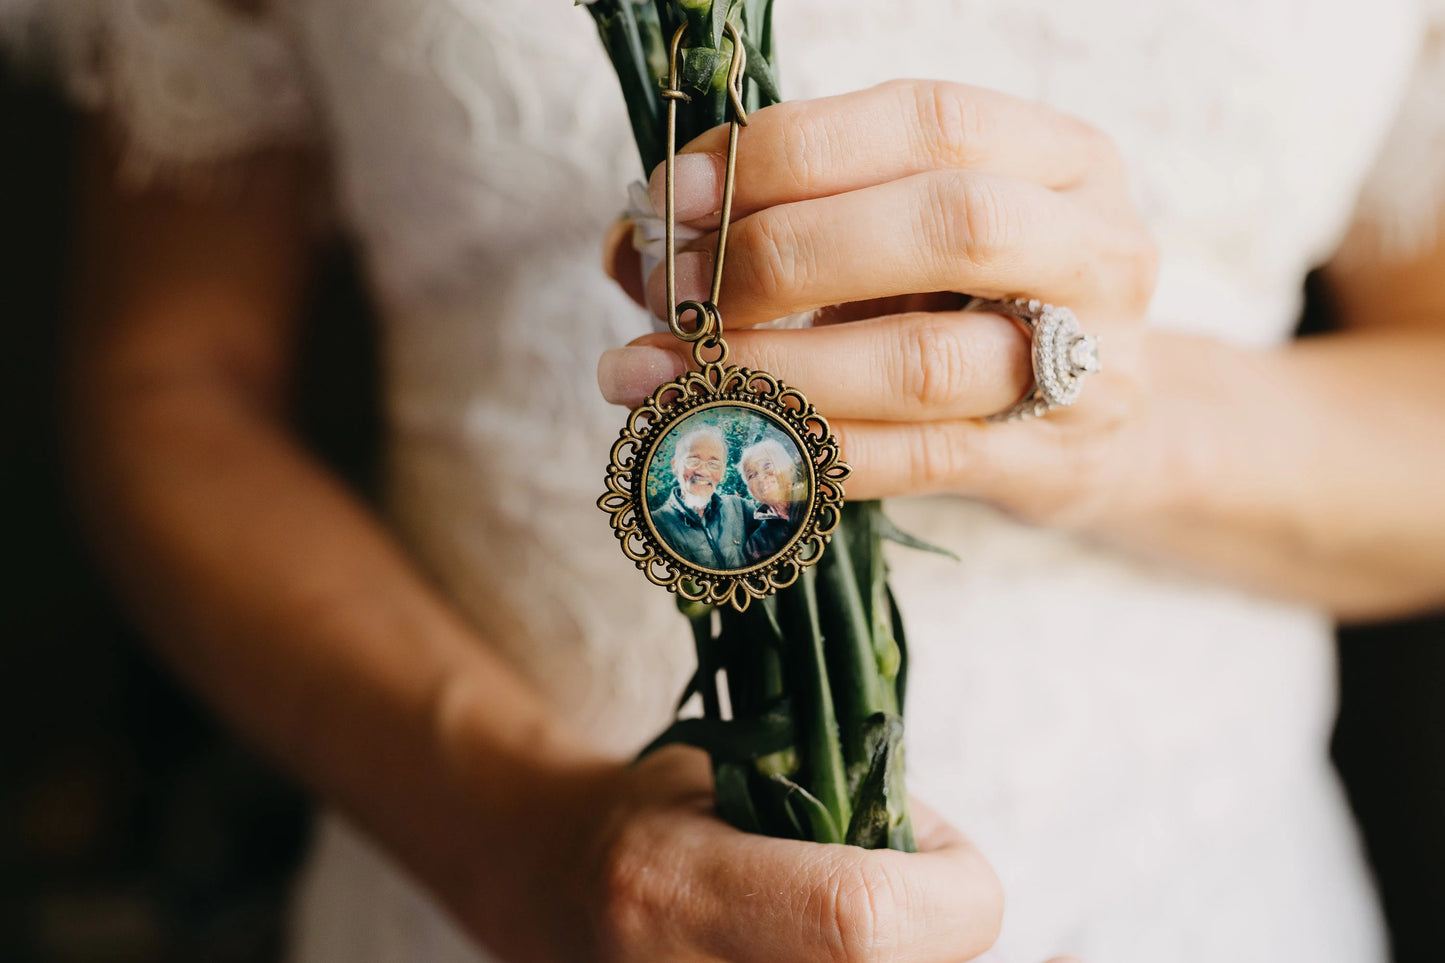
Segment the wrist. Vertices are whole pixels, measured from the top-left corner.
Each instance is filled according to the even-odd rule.
[[[1199,538],[1237,514],[1238,487],[1251,472],[1240,463],[1234,436],[1263,412],[1248,410],[1253,402],[1243,394],[1247,387],[1267,382],[1268,353],[1232,346],[1217,340],[1152,329],[1139,342],[1140,399],[1133,425],[1124,435],[1110,494],[1102,500],[1097,530],[1146,550],[1169,549],[1181,531],[1194,531]]]
[[[1210,458],[1191,405],[1180,397],[1179,364],[1182,354],[1200,354],[1192,339],[1148,329],[1131,346],[1135,356],[1129,361],[1136,376],[1133,401],[1116,434],[1110,471],[1103,476],[1102,490],[1097,492],[1097,512],[1090,527],[1106,532],[1126,530],[1171,515],[1181,503],[1191,500],[1186,493],[1200,469],[1199,461]]]
[[[576,868],[587,861],[605,801],[624,764],[592,748],[491,652],[477,648],[475,661],[452,673],[437,690],[432,714],[435,749],[447,800],[441,820],[429,811],[431,841],[426,848],[437,859],[427,872],[452,910],[496,949],[528,957],[539,944],[564,937],[554,930],[558,912],[570,913],[582,899]],[[499,677],[513,684],[499,686]]]

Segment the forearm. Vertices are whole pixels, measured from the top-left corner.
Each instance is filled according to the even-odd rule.
[[[1158,331],[1146,338],[1149,408],[1137,462],[1141,467],[1095,528],[1100,534],[1257,589],[1318,604],[1345,619],[1393,616],[1432,607],[1445,601],[1445,511],[1440,507],[1445,478],[1445,434],[1436,417],[1445,402],[1445,336],[1420,329],[1358,331],[1302,340],[1263,352]]]
[[[552,847],[565,843],[565,820],[530,833],[597,770],[597,758],[565,732],[548,706],[483,644],[414,568],[369,511],[297,444],[285,425],[293,320],[304,289],[310,237],[301,225],[309,187],[304,164],[270,156],[248,169],[239,194],[187,200],[160,193],[126,196],[111,188],[109,161],[99,149],[87,196],[80,304],[68,371],[71,461],[82,508],[123,596],[165,659],[241,732],[362,825],[423,880],[452,899],[473,897],[466,916],[488,934],[504,940],[529,895],[529,874],[544,870]]]
[[[585,755],[561,732],[548,708],[478,642],[418,576],[365,511],[270,422],[221,391],[192,385],[107,385],[103,374],[88,385],[95,398],[81,432],[89,506],[112,569],[146,629],[176,670],[244,733],[352,816],[432,883],[463,874],[474,889],[486,885],[484,865],[522,867],[509,857],[521,826],[537,826],[538,809]]]

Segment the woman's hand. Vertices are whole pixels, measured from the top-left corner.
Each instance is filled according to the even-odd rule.
[[[1080,121],[1041,106],[978,88],[935,81],[900,81],[837,97],[780,104],[754,113],[739,141],[734,212],[720,303],[733,361],[769,371],[804,391],[836,428],[853,471],[851,497],[944,491],[980,496],[1033,521],[1085,523],[1130,494],[1124,482],[1137,472],[1146,383],[1139,342],[1156,271],[1156,248],[1133,210],[1119,156],[1105,136]],[[1072,308],[1085,331],[1101,335],[1104,372],[1089,379],[1078,405],[1024,424],[990,424],[980,419],[1017,401],[1032,385],[1027,336],[1013,321],[994,315],[962,312],[963,294],[997,298],[1025,296]],[[683,369],[688,347],[658,334],[603,357],[599,377],[608,400],[630,406]],[[726,130],[718,127],[686,146],[677,159],[678,219],[715,228],[721,201]],[[706,297],[716,236],[699,237],[677,260],[678,299]],[[663,312],[663,270],[637,285],[635,258],[616,231],[608,263],[634,296]],[[812,330],[742,331],[777,317],[822,308]],[[650,184],[655,205],[661,208],[661,170]]]
[[[1003,895],[991,869],[969,842],[925,808],[914,804],[921,853],[911,854],[783,840],[739,832],[712,815],[712,786],[705,756],[696,750],[675,747],[660,751],[634,767],[609,769],[575,793],[549,833],[539,835],[557,845],[536,860],[543,889],[526,900],[532,919],[495,948],[517,961],[559,961],[789,963],[864,961],[964,961],[984,953],[998,935]],[[486,936],[497,937],[494,887],[484,907],[451,901],[455,912]]]
[[[1031,522],[1084,529],[1131,549],[1262,592],[1319,605],[1342,618],[1378,618],[1437,608],[1445,601],[1445,517],[1423,512],[1445,467],[1435,416],[1443,402],[1438,372],[1445,358],[1445,241],[1390,264],[1358,252],[1338,258],[1329,275],[1340,293],[1341,332],[1265,351],[1143,327],[1157,267],[1155,246],[1132,209],[1118,155],[1103,134],[1047,108],[958,84],[915,81],[757,111],[739,141],[735,213],[720,304],[733,361],[764,369],[803,390],[835,427],[853,470],[849,498],[936,491],[978,496]],[[997,424],[981,420],[1018,400],[1032,381],[1026,338],[1012,321],[959,311],[960,293],[989,297],[1026,296],[1073,309],[1084,331],[1101,336],[1102,373],[1088,377],[1077,404],[1025,423]],[[660,334],[603,355],[598,378],[608,399],[629,406],[684,369],[683,346]],[[725,129],[698,137],[678,158],[677,206],[682,218],[702,225],[720,205]],[[625,289],[660,311],[663,283],[658,271],[643,284],[619,230],[613,234],[606,262]],[[709,273],[710,235],[678,258],[679,298],[699,297]],[[765,320],[819,308],[819,326],[803,331],[747,330]]]

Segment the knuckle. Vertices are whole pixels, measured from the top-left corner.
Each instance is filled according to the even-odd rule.
[[[617,958],[627,958],[631,949],[640,946],[653,927],[655,906],[650,878],[652,868],[648,845],[637,837],[637,833],[624,827],[605,854],[599,875],[600,899],[595,921],[600,945],[604,950],[604,955]]]
[[[804,238],[786,207],[782,206],[760,212],[740,223],[741,230],[740,246],[747,251],[751,277],[750,282],[759,297],[766,301],[789,301],[793,293],[806,286],[807,259]]]
[[[833,167],[833,134],[828,125],[803,106],[787,111],[787,115],[781,118],[780,133],[782,163],[780,173],[786,180],[792,195],[800,197],[809,197],[815,194],[821,181],[826,180],[826,172]]]
[[[928,318],[904,327],[902,332],[901,365],[903,372],[902,387],[905,398],[923,412],[953,407],[959,398],[967,392],[975,377],[972,361],[954,326],[943,320]]]
[[[897,945],[895,898],[897,887],[895,877],[885,866],[870,864],[834,872],[824,893],[819,922],[831,959],[841,963],[855,963],[866,960],[870,963],[885,963],[894,958]]]
[[[959,171],[939,173],[929,179],[930,191],[923,217],[924,244],[949,267],[963,264],[977,267],[990,263],[1010,242],[1010,238],[1017,234],[1016,214],[1006,202],[998,188],[987,179]]]
[[[984,165],[997,122],[996,114],[968,86],[942,81],[916,82],[910,90],[922,140],[921,147],[936,166],[972,169]]]
[[[922,423],[914,426],[907,452],[907,473],[911,489],[920,492],[937,491],[950,486],[964,475],[968,467],[962,448],[958,446],[946,423]]]

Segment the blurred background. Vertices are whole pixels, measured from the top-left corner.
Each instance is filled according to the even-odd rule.
[[[234,740],[151,659],[93,568],[66,501],[58,441],[57,370],[63,347],[75,119],[49,91],[22,81],[0,62],[0,330],[7,338],[0,352],[0,557],[0,963],[260,963],[279,959],[289,887],[307,840],[312,805],[298,788]],[[1445,619],[1424,619],[1402,624],[1354,628],[1341,633],[1342,710],[1334,748],[1377,872],[1399,963],[1437,963],[1445,958]],[[373,492],[377,426],[373,325],[350,253],[340,244],[326,256],[310,316],[295,418],[308,442],[363,494]],[[1329,329],[1329,305],[1311,280],[1303,334]]]
[[[285,901],[309,831],[311,804],[297,787],[236,742],[151,659],[92,564],[67,502],[58,438],[58,370],[63,350],[75,118],[49,89],[23,82],[0,62],[0,329],[7,338],[0,352],[0,635],[0,963],[256,963],[279,960]],[[311,445],[362,493],[371,493],[377,432],[371,316],[346,249],[339,245],[325,256],[305,337],[295,419]]]

